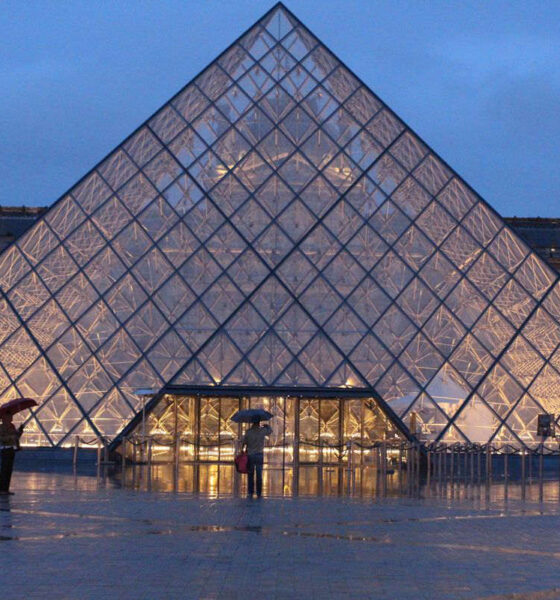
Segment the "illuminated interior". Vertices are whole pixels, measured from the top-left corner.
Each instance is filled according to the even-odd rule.
[[[26,420],[23,445],[69,447],[77,436],[113,443],[141,412],[146,400],[136,390],[184,386],[367,390],[422,441],[471,442],[533,447],[542,441],[536,434],[539,413],[560,414],[560,289],[557,276],[470,187],[288,11],[280,5],[267,14],[63,196],[33,226],[0,255],[0,403],[18,396],[34,397],[40,405]],[[371,414],[363,406],[320,397],[304,400],[294,397],[259,399],[273,404],[286,425],[269,451],[270,461],[292,462],[296,422],[301,436],[324,441],[365,434]],[[227,440],[238,434],[226,418],[243,399],[200,399],[181,397],[181,433],[200,426],[199,440]],[[192,442],[180,447],[185,459],[213,460],[232,457],[232,443],[195,448]],[[335,460],[333,452],[299,443],[299,461]],[[148,415],[155,436],[167,435],[164,399]]]
[[[235,423],[230,419],[239,409],[262,407],[274,415],[269,423],[273,431],[267,440],[265,451],[267,466],[282,468],[308,464],[335,465],[346,463],[349,458],[347,444],[351,441],[353,466],[372,465],[375,453],[372,447],[378,442],[397,443],[405,441],[405,437],[382,411],[373,398],[328,398],[285,396],[241,396],[177,395],[167,394],[159,401],[156,407],[142,418],[128,437],[135,442],[150,439],[150,462],[220,462],[231,463],[235,454],[240,450],[240,440],[249,425]],[[148,447],[138,448],[133,445],[127,451],[128,458],[140,459],[140,452],[147,453]]]

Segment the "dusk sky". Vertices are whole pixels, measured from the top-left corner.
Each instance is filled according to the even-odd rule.
[[[481,195],[502,215],[560,217],[560,0],[489,1],[287,0],[285,5]],[[1,205],[50,205],[258,19],[275,3],[256,0],[168,0],[162,1],[4,0],[0,7],[0,67]]]

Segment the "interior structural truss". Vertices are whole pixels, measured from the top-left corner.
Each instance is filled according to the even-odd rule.
[[[161,391],[165,386],[268,387],[367,390],[424,441],[537,445],[537,415],[560,412],[560,289],[557,275],[517,237],[496,212],[448,166],[286,8],[279,3],[53,205],[35,225],[0,255],[0,402],[16,396],[32,396],[40,402],[26,426],[25,444],[65,445],[74,434],[114,439],[141,410],[140,387]]]

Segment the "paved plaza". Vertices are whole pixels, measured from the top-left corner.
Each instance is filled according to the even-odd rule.
[[[15,495],[0,500],[0,539],[2,543],[2,599],[11,600],[55,598],[65,600],[108,598],[129,599],[205,599],[286,598],[419,599],[560,598],[560,507],[557,483],[547,485],[543,502],[531,489],[524,503],[512,492],[505,501],[498,489],[488,498],[476,487],[453,495],[422,490],[417,497],[269,497],[258,500],[123,488],[115,478],[67,472],[15,472],[13,484]]]

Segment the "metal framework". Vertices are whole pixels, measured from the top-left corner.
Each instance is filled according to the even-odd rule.
[[[471,188],[282,5],[278,4],[51,207],[34,226],[0,255],[0,403],[17,395],[38,397],[41,405],[28,421],[24,444],[65,445],[71,435],[96,435],[113,441],[142,409],[136,388],[202,385],[370,390],[380,405],[406,425],[414,420],[423,441],[537,445],[537,414],[560,413],[560,310],[558,277]]]

